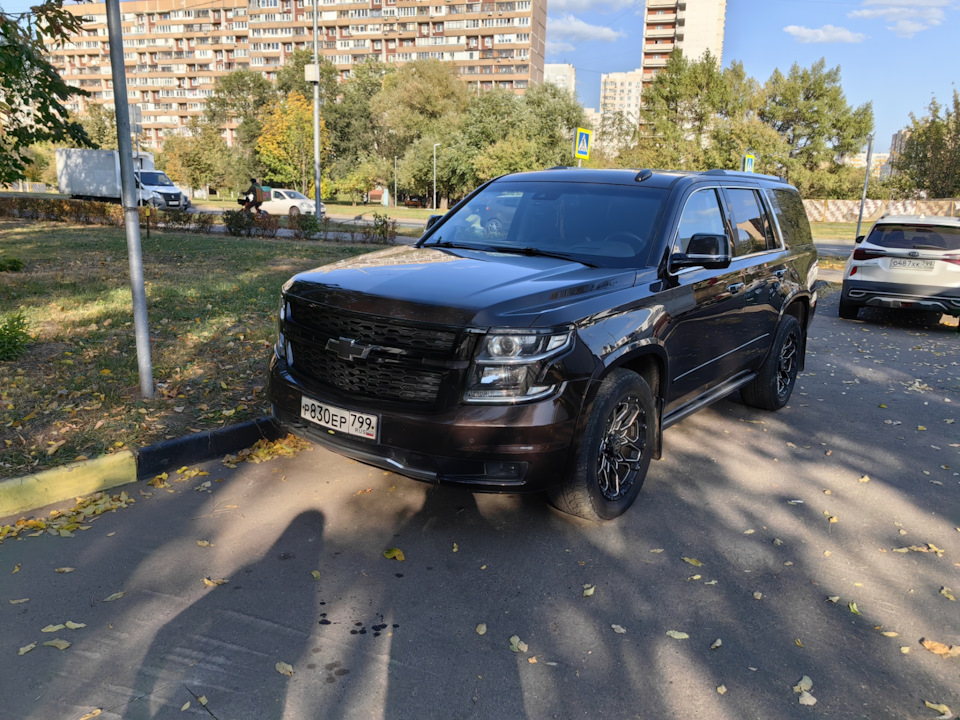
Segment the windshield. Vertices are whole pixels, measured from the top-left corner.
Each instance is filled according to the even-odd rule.
[[[878,224],[871,231],[867,239],[869,243],[883,247],[894,249],[930,249],[955,251],[960,249],[960,227],[899,224]]]
[[[292,191],[289,190],[285,191],[287,198],[297,200],[310,200],[306,196],[301,193],[297,191]]]
[[[629,266],[645,265],[666,194],[661,189],[593,183],[505,181],[492,184],[479,193],[442,224],[426,243],[494,251],[552,255],[606,267]]]
[[[140,171],[140,180],[142,185],[149,186],[173,186],[173,184],[167,176],[163,172],[151,171]]]

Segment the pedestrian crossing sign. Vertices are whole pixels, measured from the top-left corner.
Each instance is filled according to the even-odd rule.
[[[574,151],[574,157],[578,159],[589,159],[590,144],[592,131],[578,127],[576,133]]]
[[[756,159],[754,155],[750,154],[746,154],[742,156],[742,171],[752,173],[754,172],[754,167]]]

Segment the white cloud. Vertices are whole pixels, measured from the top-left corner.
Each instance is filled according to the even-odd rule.
[[[950,0],[864,0],[860,9],[850,12],[847,17],[867,19],[882,19],[892,23],[887,27],[898,36],[908,38],[919,32],[941,24],[945,16],[945,10],[950,4]]]
[[[855,33],[845,28],[828,25],[818,28],[808,28],[800,26],[793,25],[784,27],[784,31],[791,35],[800,43],[860,43],[867,37],[861,33]]]
[[[595,12],[614,11],[637,4],[637,0],[549,0],[549,10],[552,12],[556,11],[563,12],[578,12],[591,11]]]
[[[625,35],[625,33],[603,26],[589,24],[569,13],[559,18],[547,17],[547,43],[555,47],[562,46],[561,51],[570,51],[574,49],[572,43],[584,42],[597,40],[610,42]]]

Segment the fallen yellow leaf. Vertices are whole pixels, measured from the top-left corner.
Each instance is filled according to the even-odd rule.
[[[951,588],[945,587],[940,588],[940,594],[947,598],[948,600],[952,601],[956,601],[956,599],[952,592]]]
[[[311,571],[311,576],[312,576],[314,580],[319,580],[321,577],[321,572],[318,570],[315,570]]]
[[[798,647],[803,648],[804,646],[802,642],[799,638],[795,638],[795,643]]]
[[[35,641],[31,643],[22,647],[18,650],[18,655],[23,655],[31,651],[38,645]]]
[[[703,563],[698,560],[694,558],[682,557],[682,560],[694,566],[699,567],[703,566]]]
[[[294,673],[293,667],[289,664],[284,662],[277,662],[275,665],[277,672],[284,675],[289,677],[293,675]]]
[[[79,720],[91,720],[96,717],[100,716],[103,710],[98,708],[82,716]]]
[[[528,664],[535,664],[538,662],[536,656],[532,656],[527,659]]]
[[[14,605],[19,604],[21,604],[29,601],[29,598],[20,598],[22,599],[10,600],[9,603]]]
[[[513,653],[525,652],[528,650],[528,645],[521,640],[518,635],[510,636],[510,648]]]
[[[405,559],[404,553],[398,548],[389,548],[383,552],[384,557],[388,559],[395,559],[398,561],[404,561]]]
[[[722,640],[719,638],[713,642],[710,647],[711,650],[719,649],[722,645]]]
[[[591,584],[585,584],[583,587],[583,596],[588,597],[593,595],[595,591],[595,586]]]
[[[21,565],[19,562],[18,564],[16,564],[11,574],[15,574],[20,571]]]
[[[899,633],[892,631],[885,631],[881,633],[881,634],[886,637],[898,637]]]
[[[183,712],[190,708],[190,701],[186,701],[179,711]]]
[[[206,540],[200,540],[196,541],[198,546],[204,547],[208,547],[212,545],[213,544]]]
[[[453,547],[452,552],[456,553],[457,551],[458,553],[459,548],[457,543],[453,543]]]
[[[209,587],[216,587],[227,583],[229,580],[222,578],[215,578],[204,577],[203,580],[204,584]]]
[[[720,695],[724,695],[727,691],[727,689],[724,685],[720,684],[722,685],[717,686],[716,690]]]
[[[44,646],[54,647],[62,651],[70,647],[71,643],[62,639],[56,638],[56,639],[49,641],[43,643]]]
[[[621,626],[617,624],[614,624],[610,626],[613,629],[615,633],[620,634],[624,634],[627,632],[626,629]]]
[[[933,653],[945,657],[956,657],[960,656],[960,646],[949,645],[935,641],[921,638],[920,642],[923,647]]]
[[[856,602],[850,602],[848,603],[848,607],[850,611],[854,614],[858,615],[862,615],[858,608]]]
[[[799,693],[811,690],[813,686],[813,680],[808,676],[804,675],[793,688],[794,693]]]
[[[41,632],[49,633],[50,632],[56,632],[65,628],[65,624],[51,624],[41,629]]]
[[[487,633],[487,627],[486,623],[479,623],[476,628],[476,633],[481,636]]]
[[[952,714],[949,707],[944,704],[938,704],[932,703],[928,701],[924,701],[926,707],[941,713],[942,716],[951,716]]]
[[[201,706],[206,706],[208,701],[205,695],[198,697],[197,699]]]
[[[103,602],[110,602],[122,598],[125,594],[124,590],[113,594],[103,599]]]
[[[86,627],[86,623],[77,623],[73,621],[66,621],[65,627],[72,630],[78,629]]]
[[[72,567],[63,567],[55,569],[55,572],[62,574],[73,572],[76,569]]]
[[[666,635],[672,638],[680,640],[689,638],[688,634],[684,632],[672,630],[667,630]]]
[[[756,591],[753,594],[754,599],[758,600],[762,599],[763,596],[762,592]]]

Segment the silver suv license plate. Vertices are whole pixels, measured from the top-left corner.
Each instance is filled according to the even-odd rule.
[[[302,395],[301,410],[301,417],[322,427],[360,437],[376,440],[378,431],[378,416],[373,414],[358,413],[316,401]]]
[[[891,260],[890,268],[895,268],[919,270],[932,271],[934,268],[934,260],[925,260],[898,258],[895,258]]]

